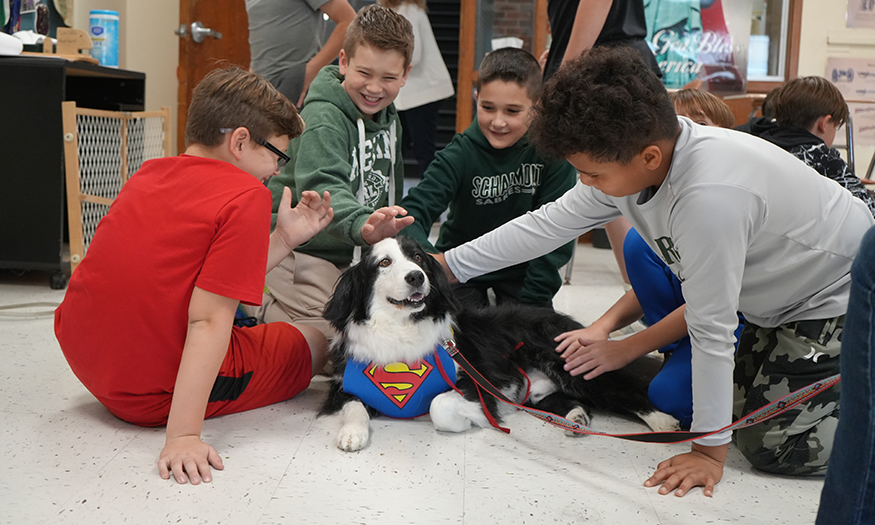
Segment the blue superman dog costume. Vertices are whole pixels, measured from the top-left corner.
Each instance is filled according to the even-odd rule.
[[[382,366],[359,361],[349,360],[344,371],[343,390],[359,398],[363,403],[392,418],[407,419],[417,417],[428,413],[431,402],[436,396],[450,389],[451,385],[446,382],[437,368],[436,359],[442,367],[451,383],[455,383],[456,372],[453,359],[443,347],[438,344],[434,353],[415,363],[393,363]]]

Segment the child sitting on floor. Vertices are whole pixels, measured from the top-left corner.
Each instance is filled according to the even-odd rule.
[[[292,141],[288,151],[291,161],[268,185],[273,194],[275,212],[285,188],[290,188],[297,200],[304,190],[330,191],[337,219],[307,243],[296,248],[265,278],[268,292],[260,309],[246,311],[261,322],[284,321],[315,326],[331,340],[335,331],[321,315],[340,274],[348,268],[362,248],[394,235],[414,221],[396,203],[403,194],[404,165],[401,150],[401,126],[393,102],[408,75],[414,45],[411,24],[401,15],[379,5],[368,5],[360,11],[347,30],[337,66],[324,66],[310,87],[301,113],[307,127],[300,137]],[[375,229],[371,221],[383,224],[385,228]]]
[[[293,249],[323,229],[334,217],[328,193],[305,192],[295,208],[291,208],[291,192],[284,192],[274,233],[269,234],[271,198],[263,184],[283,166],[288,140],[300,134],[304,126],[293,105],[265,79],[239,68],[213,70],[194,90],[187,121],[185,154],[146,162],[125,185],[99,225],[85,257],[72,276],[64,301],[55,313],[55,333],[71,369],[90,392],[117,417],[140,426],[166,426],[166,441],[158,462],[160,476],[169,478],[171,470],[178,483],[211,481],[210,466],[222,470],[222,460],[214,448],[200,440],[204,418],[248,410],[287,400],[308,387],[310,380],[326,363],[327,339],[316,329],[279,322],[248,328],[232,326],[238,303],[258,304],[261,300],[265,274]]]

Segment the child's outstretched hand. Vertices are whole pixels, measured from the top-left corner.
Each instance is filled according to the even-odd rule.
[[[303,192],[300,200],[294,208],[291,207],[292,197],[290,188],[283,188],[283,194],[277,214],[276,232],[280,234],[287,248],[291,250],[310,239],[331,222],[334,216],[334,211],[331,205],[330,193],[326,190],[321,198],[317,192],[309,190]]]
[[[693,443],[691,452],[675,456],[668,460],[659,463],[656,472],[643,483],[647,487],[661,486],[658,491],[661,495],[666,495],[673,491],[676,497],[682,497],[692,488],[698,486],[704,486],[703,492],[706,497],[712,497],[715,486],[722,478],[728,449],[728,445],[712,446],[704,446]]]
[[[169,479],[171,470],[178,483],[183,484],[190,480],[193,485],[199,484],[201,480],[207,483],[212,481],[210,466],[221,471],[224,467],[221,458],[213,447],[201,441],[198,436],[180,436],[168,440],[160,454],[158,463],[159,473],[163,479]]]
[[[363,238],[370,246],[384,239],[397,235],[401,230],[414,222],[414,217],[406,217],[407,211],[403,208],[399,206],[392,206],[378,209],[370,216],[361,231]]]

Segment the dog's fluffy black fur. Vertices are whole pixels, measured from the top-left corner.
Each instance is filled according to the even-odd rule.
[[[332,343],[333,378],[329,393],[319,415],[341,413],[344,418],[337,445],[342,449],[352,451],[365,447],[369,436],[368,419],[377,412],[343,390],[342,379],[348,357],[383,365],[394,362],[414,362],[434,351],[435,346],[452,336],[459,350],[475,368],[508,397],[519,403],[526,393],[527,381],[518,369],[525,370],[531,381],[532,390],[529,405],[589,425],[591,410],[600,410],[642,419],[655,430],[672,430],[678,427],[675,419],[656,410],[647,397],[647,387],[660,366],[659,358],[643,358],[618,371],[605,373],[591,380],[571,375],[563,369],[564,361],[556,351],[555,336],[582,327],[578,322],[551,309],[518,305],[471,309],[459,305],[440,265],[414,241],[400,236],[377,243],[360,263],[345,272],[323,314],[339,333]],[[430,415],[437,429],[459,432],[472,426],[488,426],[473,380],[457,367],[457,385],[464,397],[451,390],[432,400]],[[483,399],[488,410],[499,420],[507,405],[484,393]]]

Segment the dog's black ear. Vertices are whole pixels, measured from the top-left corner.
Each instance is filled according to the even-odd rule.
[[[450,284],[443,267],[438,262],[435,258],[428,254],[423,259],[423,267],[428,277],[431,288],[428,298],[431,307],[446,311],[447,313],[454,314],[461,310],[461,304],[458,300]]]
[[[368,307],[373,284],[373,272],[369,271],[370,265],[365,257],[359,263],[345,271],[339,278],[332,296],[327,303],[323,312],[323,317],[339,332],[343,332],[350,321],[361,321],[368,318]]]

